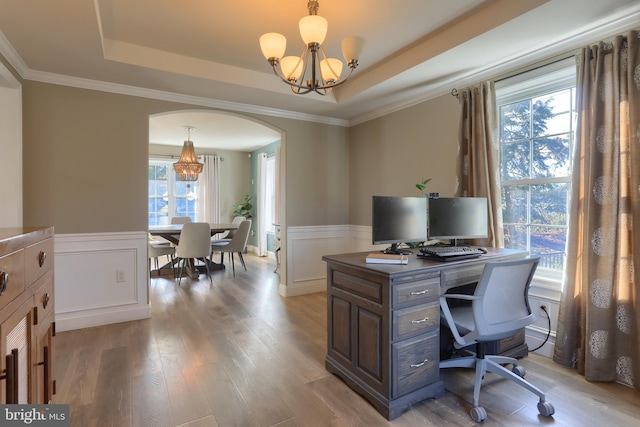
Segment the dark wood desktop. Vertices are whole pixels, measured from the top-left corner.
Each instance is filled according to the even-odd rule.
[[[477,283],[483,270],[485,262],[524,258],[527,253],[513,250],[488,248],[488,253],[477,258],[446,262],[434,261],[410,255],[408,265],[378,264],[365,263],[368,252],[329,255],[322,258],[327,264],[327,331],[328,347],[325,363],[326,369],[343,379],[347,385],[364,397],[387,419],[392,420],[414,404],[428,398],[438,398],[445,392],[439,376],[440,334],[439,295],[452,288]],[[515,341],[511,340],[504,348],[497,347],[500,353],[506,349],[510,355],[525,356],[527,351],[523,335]]]

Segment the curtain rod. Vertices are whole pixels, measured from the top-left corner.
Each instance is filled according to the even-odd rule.
[[[567,55],[547,63],[542,64],[519,72],[516,72],[494,80],[494,84],[495,83],[511,78],[533,71],[541,68],[555,64],[576,56],[576,53],[571,54]],[[453,88],[450,93],[454,97],[458,98],[459,96],[458,90],[455,88]]]
[[[181,157],[178,155],[172,155],[154,154],[150,154],[149,157],[152,158],[163,158],[174,159],[178,159]],[[218,156],[220,159],[220,161],[224,161],[224,157],[222,157]],[[201,157],[204,155],[198,155],[195,157]],[[214,156],[217,156],[218,155],[214,154]]]

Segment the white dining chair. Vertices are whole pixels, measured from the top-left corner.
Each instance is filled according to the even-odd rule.
[[[163,256],[167,256],[169,260],[174,278],[175,278],[175,271],[173,267],[173,263],[175,252],[175,247],[171,246],[168,241],[165,240],[164,242],[153,239],[151,235],[149,235],[148,244],[148,257],[150,261],[154,259],[156,271],[159,271],[159,257]]]
[[[211,240],[212,245],[218,243],[227,241],[231,241],[232,238],[235,233],[236,229],[231,229],[221,234],[219,237],[217,236],[212,237]],[[237,216],[232,220],[232,224],[237,227],[241,222],[247,219],[246,217],[242,216]]]
[[[237,253],[242,264],[246,272],[246,265],[242,255],[247,243],[252,221],[249,219],[241,222],[230,241],[223,241],[211,245],[211,257],[214,252],[221,252],[221,264],[224,264],[224,253],[229,253],[230,255],[234,278],[235,274],[234,253]]]
[[[191,223],[192,221],[190,217],[180,216],[175,216],[170,219],[171,224],[180,224]]]
[[[194,262],[195,267],[195,260],[202,260],[205,266],[208,279],[212,282],[212,278],[210,273],[208,257],[211,249],[210,240],[210,227],[209,223],[203,222],[190,222],[183,225],[178,245],[176,247],[176,255],[179,259],[177,263],[181,264],[179,270],[178,283],[180,283],[187,262]]]

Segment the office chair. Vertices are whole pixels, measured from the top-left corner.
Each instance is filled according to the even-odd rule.
[[[482,380],[486,372],[493,372],[522,386],[539,396],[538,410],[541,415],[549,417],[555,413],[553,405],[545,401],[545,393],[524,379],[525,371],[523,367],[518,365],[515,358],[486,354],[486,342],[500,340],[514,335],[523,328],[536,320],[529,306],[528,299],[529,287],[540,258],[536,257],[519,260],[487,263],[473,295],[455,294],[445,294],[440,297],[441,323],[449,327],[455,340],[454,347],[460,350],[475,343],[475,353],[465,350],[461,351],[472,356],[454,357],[440,362],[440,369],[454,367],[475,368],[475,378],[473,404],[470,415],[475,422],[483,422],[487,417],[486,410],[479,405],[479,397]],[[449,306],[449,300],[471,301],[471,305]],[[513,365],[511,370],[505,368],[506,363]]]

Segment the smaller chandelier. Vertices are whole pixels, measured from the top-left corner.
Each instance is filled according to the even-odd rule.
[[[297,94],[305,94],[313,91],[322,95],[329,93],[332,88],[342,84],[349,78],[358,65],[358,60],[363,44],[363,38],[353,36],[342,39],[342,52],[350,70],[347,76],[341,80],[343,64],[341,60],[334,58],[327,58],[322,45],[326,37],[328,24],[326,19],[316,14],[319,8],[318,2],[311,0],[307,5],[310,14],[299,20],[300,33],[305,45],[304,49],[300,57],[290,56],[284,56],[286,48],[286,38],[278,33],[266,33],[259,38],[262,52],[278,77],[291,86],[292,91]],[[311,77],[306,77],[309,70]]]
[[[178,179],[182,181],[197,181],[199,172],[200,174],[203,169],[203,164],[199,162],[195,153],[193,143],[190,139],[190,131],[196,128],[192,127],[186,126],[188,133],[188,138],[184,143],[181,155],[178,162],[174,163],[173,166],[175,171],[178,175]]]

